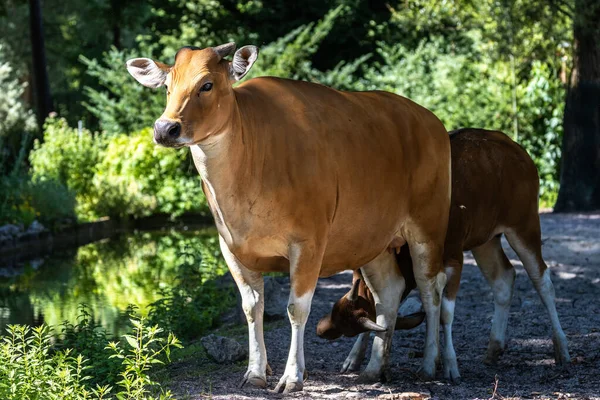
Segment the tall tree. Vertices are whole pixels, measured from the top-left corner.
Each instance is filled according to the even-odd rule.
[[[558,198],[554,211],[562,212],[600,209],[600,23],[600,2],[596,0],[575,0],[573,24],[574,42],[573,68],[571,82],[567,97],[563,123],[564,129],[560,186]]]
[[[32,56],[34,76],[34,84],[36,104],[39,125],[41,125],[52,109],[52,105],[48,77],[45,49],[43,27],[41,11],[40,0],[29,0],[30,14],[30,24],[32,51]]]

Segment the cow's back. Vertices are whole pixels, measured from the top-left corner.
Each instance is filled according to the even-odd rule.
[[[537,213],[537,197],[539,186],[537,170],[531,158],[524,149],[502,132],[467,128],[451,132],[450,137],[452,156],[452,199],[447,243],[463,240],[461,250],[469,250],[486,242],[495,235],[529,220],[528,216],[533,212]]]

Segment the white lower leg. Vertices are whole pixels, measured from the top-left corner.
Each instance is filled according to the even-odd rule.
[[[241,383],[243,385],[246,383],[261,387],[266,387],[267,354],[264,342],[263,325],[264,297],[264,284],[262,276],[260,273],[253,272],[244,267],[230,251],[221,237],[220,244],[222,253],[238,287],[242,300],[242,307],[248,323],[249,353],[249,357],[248,368]]]
[[[452,327],[454,315],[455,301],[444,297],[442,301],[441,319],[443,324],[444,334],[443,361],[444,377],[449,380],[456,381],[460,379],[455,350],[453,345],[452,332]]]
[[[522,262],[540,297],[549,315],[553,331],[553,338],[555,354],[555,359],[557,364],[566,364],[570,362],[567,340],[560,324],[556,308],[555,299],[555,291],[551,279],[549,270],[542,259],[540,247],[536,243],[536,247],[528,246],[516,233],[507,234],[507,238],[510,244],[517,253]],[[540,274],[540,270],[545,272]]]
[[[358,371],[364,359],[366,353],[370,332],[364,332],[359,335],[356,340],[349,354],[343,364],[341,371],[342,373],[347,372],[354,371]]]
[[[424,310],[426,314],[426,320],[427,322],[423,364],[422,365],[422,372],[426,378],[434,378],[437,361],[439,357],[439,331],[441,294],[444,288],[446,281],[446,273],[440,272],[435,278],[419,285],[419,280],[417,280],[421,293],[421,297]]]
[[[302,384],[304,377],[305,368],[304,351],[303,347],[305,326],[310,312],[313,291],[307,293],[300,297],[296,297],[292,290],[288,304],[288,314],[291,325],[291,341],[289,353],[285,371],[283,376],[280,380],[279,385],[285,384],[286,390],[290,390],[294,383]]]
[[[556,309],[555,298],[555,292],[550,275],[550,270],[546,269],[540,279],[533,282],[543,303],[547,310],[551,321],[553,332],[553,340],[555,352],[555,359],[558,364],[566,364],[570,362],[570,358],[568,350],[568,346],[566,336],[561,326]]]
[[[503,274],[491,283],[494,296],[494,315],[491,330],[489,343],[485,362],[489,364],[495,364],[499,356],[504,350],[506,345],[506,333],[508,325],[509,314],[513,291],[515,275],[515,270],[511,268],[503,271]]]

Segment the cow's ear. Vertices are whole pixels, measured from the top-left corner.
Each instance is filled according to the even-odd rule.
[[[126,64],[128,72],[140,83],[146,87],[157,88],[163,85],[170,69],[170,67],[165,64],[146,58],[136,58],[128,60]]]
[[[249,45],[241,48],[236,51],[234,55],[233,60],[230,65],[230,71],[232,79],[238,81],[242,79],[249,71],[256,60],[258,56],[258,48],[255,46]]]

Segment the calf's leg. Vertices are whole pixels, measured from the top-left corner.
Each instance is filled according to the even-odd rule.
[[[389,354],[401,296],[405,289],[405,281],[401,274],[396,262],[395,255],[391,254],[386,250],[374,260],[361,269],[365,282],[372,293],[375,303],[377,324],[387,329],[383,332],[376,332],[373,342],[371,355],[368,365],[359,377],[359,382],[374,382],[387,379]]]
[[[567,340],[560,323],[557,312],[555,302],[555,291],[551,279],[549,270],[542,257],[541,246],[541,233],[539,223],[539,218],[536,212],[533,220],[523,230],[512,230],[505,233],[509,243],[521,260],[549,315],[551,322],[553,333],[553,339],[555,354],[555,360],[557,365],[567,365],[570,361]]]
[[[304,345],[304,336],[305,326],[310,312],[311,304],[318,278],[324,250],[305,241],[300,244],[294,244],[290,246],[289,253],[291,286],[287,309],[291,327],[291,343],[285,371],[275,389],[276,392],[288,393],[302,390],[305,373]]]
[[[445,271],[447,278],[447,284],[443,295],[441,309],[441,321],[444,333],[443,360],[443,364],[444,378],[456,383],[460,382],[460,377],[455,350],[453,345],[452,328],[456,298],[459,289],[463,260],[462,251],[458,251],[455,257],[445,262]]]
[[[247,320],[249,333],[249,359],[248,368],[241,383],[241,387],[246,383],[256,387],[265,388],[267,384],[266,377],[268,368],[266,350],[264,342],[263,329],[264,295],[264,281],[261,273],[252,271],[243,266],[235,256],[230,251],[223,239],[220,236],[220,245],[222,253],[241,294],[242,302],[242,307]]]
[[[496,236],[486,243],[472,250],[474,256],[478,266],[491,287],[493,292],[494,300],[494,315],[491,330],[489,343],[484,363],[490,365],[496,364],[500,355],[502,354],[506,347],[506,334],[508,323],[510,306],[513,294],[515,278],[515,270],[502,249],[500,236]]]
[[[343,364],[341,371],[342,373],[361,370],[359,369],[365,357],[366,351],[367,349],[370,332],[366,332],[359,334],[349,354]]]

